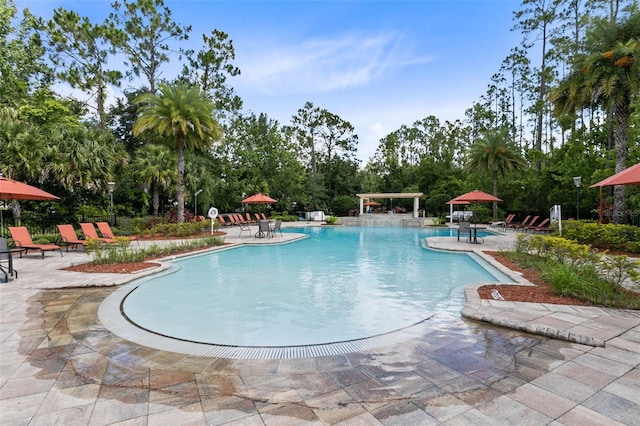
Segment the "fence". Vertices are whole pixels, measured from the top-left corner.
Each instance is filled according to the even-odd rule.
[[[110,221],[109,215],[103,216],[85,216],[69,218],[70,217],[57,216],[23,217],[25,218],[15,219],[11,217],[3,219],[3,225],[0,230],[0,236],[7,236],[6,228],[10,226],[23,226],[27,228],[31,234],[42,234],[47,235],[58,234],[57,224],[72,224],[75,226],[85,222],[93,223],[98,222],[108,222],[113,226],[117,226],[118,220],[117,216],[113,216]]]

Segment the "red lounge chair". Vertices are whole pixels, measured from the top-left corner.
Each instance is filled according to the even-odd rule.
[[[536,226],[529,226],[525,227],[526,232],[527,231],[536,232],[546,232],[553,231],[553,228],[548,226],[548,224],[550,220],[549,218],[545,218],[541,223]]]
[[[109,223],[105,222],[97,222],[96,224],[100,233],[102,238],[112,239],[116,238],[111,229]],[[136,237],[132,236],[127,236],[125,237],[131,241],[136,241],[137,239]]]
[[[92,239],[99,240],[106,243],[115,243],[117,240],[110,238],[99,237],[95,228],[92,223],[80,223],[81,228],[84,235],[86,239]]]
[[[26,227],[8,227],[9,231],[16,247],[25,249],[25,255],[30,250],[40,250],[43,260],[46,251],[50,251],[59,250],[62,257],[61,245],[53,244],[34,244],[31,237],[29,232]]]
[[[526,224],[517,225],[516,228],[517,229],[521,229],[527,231],[525,230],[529,227],[533,227],[538,220],[539,218],[539,216],[535,216]]]
[[[63,241],[67,247],[67,252],[70,246],[73,249],[77,247],[84,247],[87,241],[78,238],[73,225],[67,224],[57,224],[58,229]]]
[[[231,226],[232,224],[231,222],[227,222],[222,215],[219,215],[218,218],[222,226]]]
[[[269,220],[264,213],[260,213],[261,217],[261,220]]]
[[[530,225],[529,224],[529,220],[531,219],[531,215],[529,215],[525,217],[525,218],[522,222],[518,223],[512,223],[506,226],[510,229],[515,229],[521,227]]]

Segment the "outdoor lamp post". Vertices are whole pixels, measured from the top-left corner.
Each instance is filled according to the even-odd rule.
[[[107,182],[109,194],[110,194],[110,218],[109,220],[111,225],[114,225],[113,216],[113,194],[115,187],[116,183],[112,181],[108,182]]]
[[[573,181],[576,188],[576,219],[579,220],[579,191],[581,184],[581,178],[582,177],[578,176],[577,177],[573,177]]]
[[[204,191],[201,188],[194,193],[194,216],[198,217],[197,216],[197,196]]]

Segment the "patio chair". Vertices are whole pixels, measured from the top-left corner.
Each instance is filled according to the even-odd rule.
[[[116,242],[116,240],[112,238],[100,237],[97,233],[96,229],[92,223],[80,223],[81,228],[84,235],[86,239],[92,239],[101,241],[105,243],[111,244]]]
[[[11,263],[11,255],[8,251],[8,244],[6,238],[0,238],[0,272],[4,274],[5,282],[8,282],[9,273],[13,276],[14,271],[17,278],[17,271],[12,270]]]
[[[116,238],[108,222],[96,222],[96,224],[100,233],[102,238],[112,239],[115,241]],[[137,244],[137,238],[134,236],[126,236],[126,238],[130,241],[136,241]]]
[[[276,232],[280,232],[281,237],[282,236],[282,232],[281,228],[282,222],[281,220],[276,220],[275,223],[273,230],[272,228],[272,233],[274,237],[276,234]]]
[[[461,221],[458,226],[458,230],[457,237],[458,241],[460,241],[460,237],[466,235],[467,242],[471,240],[471,229],[470,222]]]
[[[255,235],[256,238],[266,238],[271,236],[271,225],[269,221],[265,220],[261,220],[258,224],[258,231]]]
[[[66,246],[68,251],[70,246],[72,250],[77,247],[85,247],[87,241],[79,239],[72,224],[58,224],[57,227],[61,236],[62,240]]]
[[[63,257],[63,254],[60,246],[56,244],[37,244],[33,243],[32,239],[29,232],[26,227],[8,227],[9,231],[16,247],[22,248],[26,251],[23,253],[27,254],[29,250],[40,250],[43,260],[46,251],[53,251],[58,250]],[[22,252],[21,255],[22,258]]]

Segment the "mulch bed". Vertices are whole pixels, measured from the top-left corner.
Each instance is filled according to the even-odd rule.
[[[570,297],[564,297],[554,293],[549,284],[542,280],[538,271],[523,268],[519,265],[511,261],[499,252],[491,251],[486,251],[485,253],[492,256],[499,262],[511,270],[520,272],[523,277],[536,286],[508,285],[489,285],[483,286],[478,289],[479,296],[483,299],[493,299],[491,292],[496,288],[506,301],[512,301],[572,305],[578,305],[585,306],[589,304],[581,300]]]
[[[160,256],[150,257],[142,262],[114,264],[95,265],[90,262],[63,268],[64,270],[88,273],[123,273],[121,274],[131,273],[150,268],[159,267],[161,264],[149,261],[170,255],[171,254],[164,254]],[[204,232],[200,234],[196,234],[184,237],[169,237],[165,236],[145,237],[138,237],[138,241],[152,241],[165,240],[169,238],[191,239],[212,237],[211,232]],[[227,234],[224,232],[217,231],[212,235],[220,237]],[[188,251],[198,251],[204,247],[194,248]],[[185,251],[177,251],[172,254],[178,254],[185,253]]]

